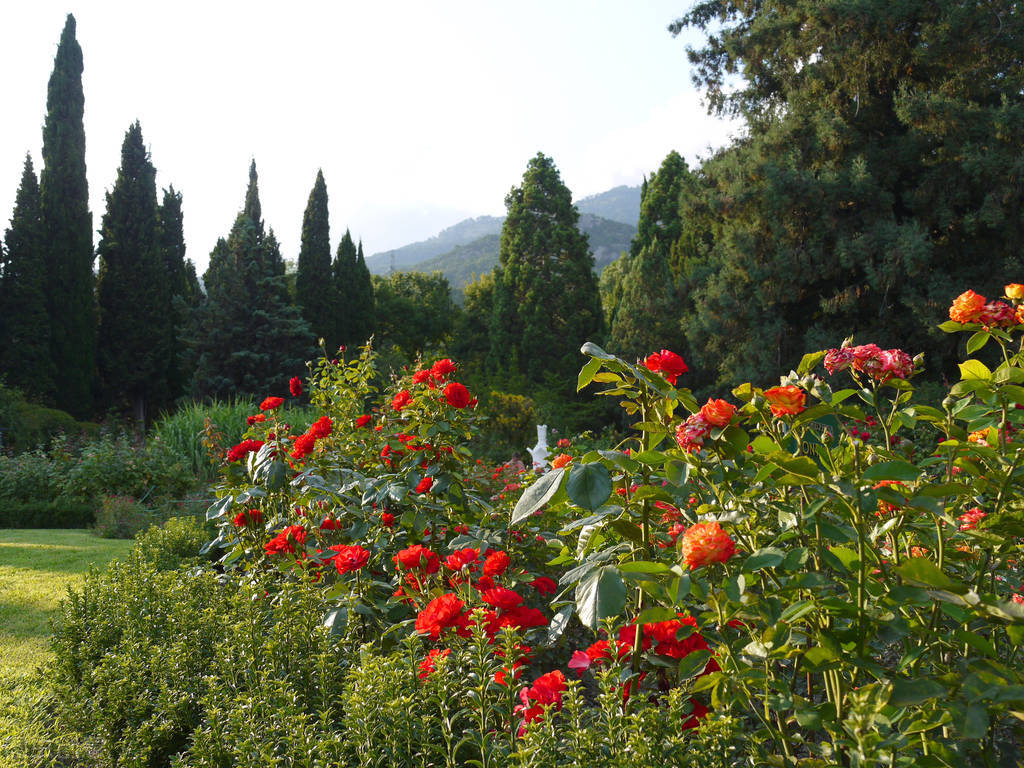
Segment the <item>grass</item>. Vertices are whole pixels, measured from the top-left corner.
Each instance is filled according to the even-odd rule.
[[[58,764],[67,764],[59,753],[61,745],[55,744],[45,732],[44,706],[47,693],[40,676],[34,673],[48,656],[49,624],[67,590],[78,586],[91,566],[105,567],[110,560],[125,556],[133,545],[133,541],[100,539],[83,530],[20,530],[0,529],[0,767]]]

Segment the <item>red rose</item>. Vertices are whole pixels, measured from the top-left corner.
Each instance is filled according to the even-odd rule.
[[[227,461],[232,462],[237,461],[245,456],[248,452],[258,452],[264,445],[263,441],[247,439],[243,441],[229,450],[227,456]]]
[[[503,587],[496,587],[485,590],[481,595],[482,600],[500,610],[505,611],[511,611],[522,603],[523,599],[520,595],[513,591]]]
[[[418,494],[428,493],[433,485],[433,478],[429,476],[424,476],[417,485],[415,491]]]
[[[434,363],[430,370],[430,375],[435,379],[439,381],[444,381],[452,375],[457,372],[458,368],[450,359],[444,358]]]
[[[554,594],[557,590],[557,583],[553,580],[544,576],[540,576],[529,583],[542,595]]]
[[[428,634],[432,640],[438,640],[443,629],[459,626],[464,604],[454,593],[446,593],[432,600],[418,615],[415,624],[416,630],[422,634]]]
[[[339,574],[343,574],[361,569],[368,562],[371,553],[362,547],[357,545],[338,545],[328,548],[338,553],[330,559],[334,561],[335,566]]]
[[[572,460],[572,456],[568,454],[563,453],[552,460],[551,464],[553,469],[560,469],[570,464]]]
[[[303,389],[302,383],[299,377],[294,377],[290,379],[289,386],[290,392],[293,397],[298,397],[302,395]]]
[[[459,571],[466,567],[470,566],[477,561],[479,554],[479,550],[474,548],[464,548],[455,552],[446,558],[445,563],[446,567],[453,571]]]
[[[424,679],[434,672],[436,668],[436,664],[439,659],[447,658],[451,654],[451,649],[440,649],[434,648],[429,651],[426,657],[419,665],[420,673],[418,676],[420,679]]]
[[[500,576],[504,573],[510,563],[510,557],[506,552],[494,550],[488,554],[483,566],[483,575],[490,577]]]
[[[395,520],[395,515],[386,512],[381,514],[381,522],[382,526],[389,528],[393,527]]]
[[[332,433],[333,423],[329,417],[324,416],[312,424],[309,430],[309,434],[312,434],[315,438],[320,439],[326,438]]]
[[[679,375],[688,372],[688,367],[681,356],[668,350],[663,349],[660,353],[652,353],[644,362],[645,367],[652,371],[661,372],[668,383],[675,385]]]
[[[301,547],[305,542],[307,533],[303,527],[298,525],[293,525],[285,528],[275,537],[265,544],[265,550],[268,555],[287,553],[296,553],[296,546]]]
[[[400,411],[412,401],[411,393],[407,390],[402,390],[395,395],[391,403],[393,410]]]
[[[256,423],[266,422],[266,415],[262,413],[254,415],[247,416],[247,425],[251,426]]]
[[[412,378],[412,382],[415,384],[423,384],[429,382],[431,375],[431,371],[428,369],[423,369],[415,372]]]
[[[315,437],[307,433],[296,438],[294,444],[293,448],[290,454],[293,459],[301,459],[308,455],[314,450],[315,444]]]
[[[469,406],[472,399],[468,390],[465,386],[457,382],[451,382],[444,388],[444,396],[449,405],[455,408],[461,409]]]
[[[438,556],[430,550],[420,545],[414,545],[398,552],[393,558],[396,566],[406,569],[412,569],[423,568],[427,574],[436,573],[440,567],[440,562]]]
[[[273,410],[280,407],[285,402],[283,397],[269,396],[260,404],[259,408],[264,411]]]
[[[372,416],[369,414],[364,414],[356,419],[355,424],[355,428],[361,428],[366,426],[372,420]]]

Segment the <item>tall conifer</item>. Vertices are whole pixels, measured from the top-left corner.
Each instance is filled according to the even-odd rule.
[[[375,329],[375,300],[373,283],[363,255],[361,240],[357,247],[352,238],[350,233],[347,229],[339,244],[334,265],[334,278],[338,299],[338,309],[336,315],[336,331],[338,343],[351,347],[364,344]]]
[[[304,214],[296,279],[296,298],[304,319],[309,323],[315,336],[325,339],[329,352],[337,345],[335,314],[338,308],[337,290],[333,279],[329,229],[327,189],[322,171],[318,171]]]
[[[43,166],[40,185],[43,238],[45,243],[48,308],[50,319],[51,354],[58,373],[56,380],[56,403],[60,407],[82,417],[93,411],[93,390],[96,374],[96,315],[94,304],[92,217],[89,211],[85,158],[83,67],[82,51],[75,37],[76,25],[74,17],[69,14],[61,37],[48,86],[46,115],[43,132]]]
[[[239,212],[228,238],[219,240],[211,255],[209,268],[204,276],[206,298],[193,314],[189,341],[194,362],[193,393],[200,396],[248,395],[258,397],[286,392],[288,379],[300,373],[306,360],[315,354],[312,333],[296,307],[289,302],[285,285],[284,262],[272,231],[265,232],[258,195],[258,178],[254,162],[251,167],[244,208]]]
[[[156,173],[144,144],[140,124],[136,121],[126,133],[121,152],[121,164],[113,188],[106,196],[106,211],[103,217],[98,253],[100,263],[97,284],[99,315],[97,358],[105,394],[110,403],[129,402],[138,424],[144,425],[149,407],[168,398],[167,367],[173,324],[171,313],[171,282],[166,270],[165,256],[158,244]]]
[[[24,168],[9,229],[5,233],[5,252],[0,259],[0,372],[6,376],[7,383],[21,388],[28,394],[44,400],[52,398],[55,391],[55,370],[50,351],[49,319],[47,310],[45,264],[41,234],[40,192],[30,155],[26,155]]]
[[[576,226],[580,215],[571,202],[571,196],[551,158],[539,153],[529,163],[521,186],[513,188],[506,198],[507,216],[502,229],[499,263],[495,276],[491,356],[492,364],[497,368],[525,376],[530,383],[539,384],[548,376],[570,380],[580,365],[579,347],[585,342],[599,337],[603,327],[600,300],[587,238]]]
[[[165,357],[167,386],[169,398],[173,399],[183,394],[191,375],[182,347],[188,315],[201,298],[194,266],[185,256],[185,245],[183,231],[182,195],[172,187],[164,190],[162,200],[157,210],[157,238],[170,295],[170,324]]]

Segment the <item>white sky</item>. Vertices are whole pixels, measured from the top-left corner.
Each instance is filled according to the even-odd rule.
[[[138,118],[162,188],[170,184],[182,192],[187,253],[202,275],[217,237],[226,235],[243,201],[250,158],[256,159],[265,222],[276,231],[286,260],[297,258],[303,212],[318,168],[323,168],[329,193],[331,237],[335,248],[346,227],[363,240],[367,255],[423,239],[468,216],[504,213],[504,195],[520,181],[527,162],[538,150],[552,157],[576,199],[622,184],[637,184],[674,148],[691,162],[726,143],[735,128],[707,116],[690,81],[684,38],[672,38],[665,27],[688,9],[688,0],[564,0],[389,2],[165,2],[80,0],[76,7],[37,0],[0,4],[0,90],[4,107],[0,127],[0,230],[8,224],[26,150],[39,170],[47,84],[66,13],[74,13],[83,54],[87,168],[94,228],[99,230],[107,192],[115,180],[122,140],[129,125]]]

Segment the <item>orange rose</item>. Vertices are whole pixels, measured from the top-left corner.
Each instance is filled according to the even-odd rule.
[[[735,551],[735,543],[716,521],[697,523],[686,530],[682,537],[681,544],[684,563],[692,570],[701,566],[717,562],[725,562],[731,558]]]
[[[1019,300],[1024,298],[1024,284],[1011,283],[1004,287],[1005,296],[1010,299]]]
[[[806,394],[800,387],[789,385],[791,386],[776,386],[763,392],[771,408],[772,416],[781,417],[787,415],[797,415],[806,409]]]
[[[700,409],[700,416],[709,424],[715,427],[723,427],[729,424],[730,420],[737,410],[735,406],[722,399],[713,399],[709,398],[708,402]]]
[[[984,309],[986,301],[985,297],[976,293],[972,290],[967,290],[955,299],[949,311],[950,319],[962,323],[974,322],[979,319]]]
[[[567,465],[572,461],[572,457],[568,454],[563,453],[556,457],[552,462],[552,468],[557,469],[563,468]]]

